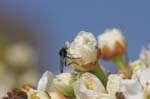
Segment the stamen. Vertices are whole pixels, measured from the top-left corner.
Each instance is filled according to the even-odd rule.
[[[24,85],[23,89],[25,92],[29,92],[31,88],[29,85]]]
[[[31,99],[41,99],[35,95],[38,93],[34,92],[31,96]]]
[[[86,85],[88,89],[92,90],[93,89],[93,85],[91,81],[88,81]]]

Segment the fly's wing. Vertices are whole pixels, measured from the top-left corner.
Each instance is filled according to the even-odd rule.
[[[60,72],[62,73],[63,72],[64,64],[64,56],[62,56],[64,55],[60,56]]]

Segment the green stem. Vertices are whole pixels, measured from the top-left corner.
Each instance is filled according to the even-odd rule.
[[[123,72],[128,73],[128,70],[127,70],[125,65],[124,64],[122,60],[122,57],[121,56],[117,56],[113,58],[112,61],[115,65],[116,63],[116,65],[119,70],[119,71]]]
[[[103,70],[99,65],[98,62],[95,67],[96,68],[93,68],[90,72],[97,76],[100,80],[106,89],[107,80],[108,80],[106,75],[105,74]]]

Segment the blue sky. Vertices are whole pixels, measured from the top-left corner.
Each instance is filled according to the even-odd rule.
[[[130,60],[134,60],[138,58],[138,55],[142,46],[147,45],[150,41],[150,11],[149,13],[150,5],[149,7],[150,1],[148,0],[23,0],[14,0],[10,1],[0,1],[0,8],[6,10],[10,14],[16,16],[22,17],[28,22],[33,25],[33,29],[37,32],[35,34],[39,40],[41,46],[44,53],[42,56],[42,61],[39,65],[42,73],[47,69],[48,69],[56,73],[59,71],[59,61],[58,50],[63,47],[66,41],[72,41],[78,32],[82,30],[92,32],[96,36],[102,33],[105,29],[110,28],[117,28],[121,29],[127,41],[128,47],[128,52]],[[103,62],[102,63],[108,70],[115,71],[114,65]]]

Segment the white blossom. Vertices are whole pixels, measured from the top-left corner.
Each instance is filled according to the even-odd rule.
[[[74,94],[73,90],[73,86],[72,86],[74,81],[76,80],[76,75],[71,73],[62,73],[58,75],[57,75],[55,79],[53,81],[53,85],[56,90],[60,93],[64,95],[72,98],[75,97]]]
[[[112,58],[113,56],[120,55],[124,54],[126,49],[126,43],[124,38],[120,30],[113,28],[115,29],[108,29],[104,31],[104,33],[98,36],[98,46],[101,50],[102,58],[107,60]]]
[[[75,94],[76,98],[79,99],[100,99],[97,97],[100,97],[100,94],[105,94],[106,92],[105,88],[104,87],[100,81],[95,75],[89,73],[86,73],[82,74],[81,78],[78,80],[74,82],[73,87]]]
[[[86,71],[86,68],[82,67],[82,65],[87,63],[94,62],[97,60],[97,53],[96,44],[96,40],[93,34],[89,32],[82,31],[77,34],[79,35],[77,35],[72,43],[67,42],[66,44],[68,49],[67,48],[67,53],[69,57],[73,58],[77,58],[75,59],[68,59],[69,62],[74,64],[70,64],[76,69],[82,71]]]
[[[114,95],[115,95],[116,92],[122,92],[124,95],[126,99],[143,99],[143,90],[141,85],[139,81],[135,79],[124,79],[119,76],[115,74],[113,74],[109,76],[109,78],[107,86],[107,90],[109,94]]]

